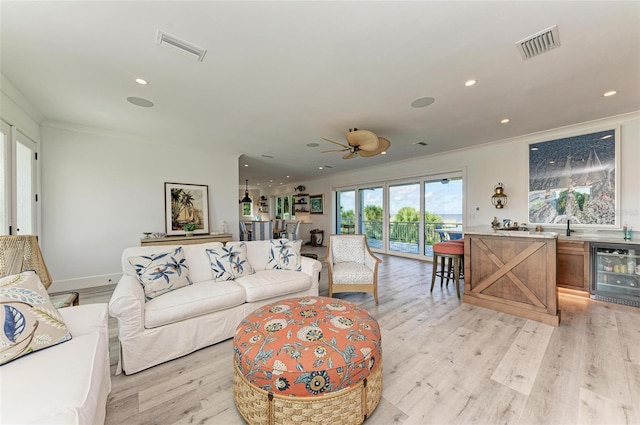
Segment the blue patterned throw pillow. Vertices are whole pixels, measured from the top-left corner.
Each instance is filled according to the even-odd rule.
[[[0,279],[0,323],[2,331],[0,335],[0,365],[9,362],[27,354],[53,346],[71,339],[71,335],[61,315],[51,302],[48,294],[37,275],[32,270]]]
[[[226,246],[216,249],[205,249],[210,259],[211,268],[213,272],[215,281],[220,281],[233,280],[239,277],[255,273],[255,271],[248,261],[247,256],[246,244],[243,242],[238,243],[227,243]]]
[[[147,301],[166,293],[192,284],[189,275],[189,270],[182,247],[179,247],[174,250],[148,255],[129,257],[128,261],[134,268],[139,281],[144,288],[145,296]]]
[[[300,253],[302,240],[292,241],[285,239],[278,239],[276,240],[270,240],[270,246],[269,261],[267,265],[267,269],[276,269],[300,271],[301,269],[301,258]]]

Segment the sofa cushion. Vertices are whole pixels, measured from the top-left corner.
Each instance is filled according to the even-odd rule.
[[[139,281],[144,289],[146,301],[148,301],[168,292],[187,286],[191,284],[189,277],[189,267],[186,261],[182,247],[178,247],[167,251],[163,251],[146,255],[129,257],[128,260],[135,270]]]
[[[248,260],[252,266],[256,271],[268,269],[267,265],[269,260],[269,254],[271,245],[269,240],[261,240],[259,241],[251,241],[247,243],[247,256]]]
[[[246,301],[251,302],[263,300],[305,290],[311,288],[311,276],[305,273],[288,270],[265,270],[258,271],[254,274],[236,279],[236,282],[242,286],[246,293]]]
[[[301,271],[301,266],[300,261],[301,240],[296,241],[292,241],[283,238],[270,241],[269,261],[267,265],[267,269],[275,269]]]
[[[145,304],[145,328],[153,328],[188,319],[198,316],[230,308],[245,303],[245,292],[242,287],[233,281],[216,282],[210,280],[197,283],[166,294],[150,301]]]
[[[209,256],[211,268],[213,272],[213,277],[215,281],[233,280],[239,277],[255,273],[253,268],[247,259],[246,243],[242,242],[236,242],[234,243],[229,243],[219,249],[207,249],[206,251]]]
[[[7,424],[95,424],[104,414],[106,396],[110,388],[109,362],[107,341],[96,332],[77,336],[66,343],[38,352],[2,366],[2,396],[0,400],[0,423]]]
[[[32,270],[0,279],[0,325],[2,329],[0,336],[0,366],[27,354],[53,346],[71,339],[71,335],[61,315],[51,302],[48,293],[37,275]]]

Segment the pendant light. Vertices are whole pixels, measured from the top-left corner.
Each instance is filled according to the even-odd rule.
[[[245,194],[244,198],[239,202],[243,203],[252,203],[252,200],[249,196],[248,187],[248,179],[246,179],[245,182]]]

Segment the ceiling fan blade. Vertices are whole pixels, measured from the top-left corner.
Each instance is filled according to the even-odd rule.
[[[359,154],[363,157],[370,157],[375,156],[383,152],[388,150],[390,146],[390,142],[387,138],[379,137],[379,148],[373,151],[369,151],[361,150]]]
[[[323,151],[320,153],[328,153],[343,152],[349,150],[349,148],[344,148],[346,149],[341,149],[331,150]]]
[[[358,146],[361,150],[366,151],[375,151],[379,146],[379,139],[377,135],[370,131],[366,130],[357,130],[347,133],[346,138],[350,146]]]
[[[350,149],[351,147],[342,143],[332,140],[325,138],[321,138],[324,140],[341,146],[347,149]]]
[[[358,156],[358,152],[357,151],[353,151],[348,153],[343,156],[343,159],[350,159],[354,158]]]

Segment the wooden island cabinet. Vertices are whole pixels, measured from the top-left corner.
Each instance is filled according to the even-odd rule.
[[[555,326],[559,325],[560,317],[556,281],[557,234],[552,232],[535,233],[512,231],[494,231],[490,228],[474,229],[465,230],[465,289],[463,298],[464,302],[531,319]]]
[[[590,246],[589,242],[582,240],[571,240],[565,239],[558,239],[557,252],[557,287],[582,291],[588,296],[590,281]]]

